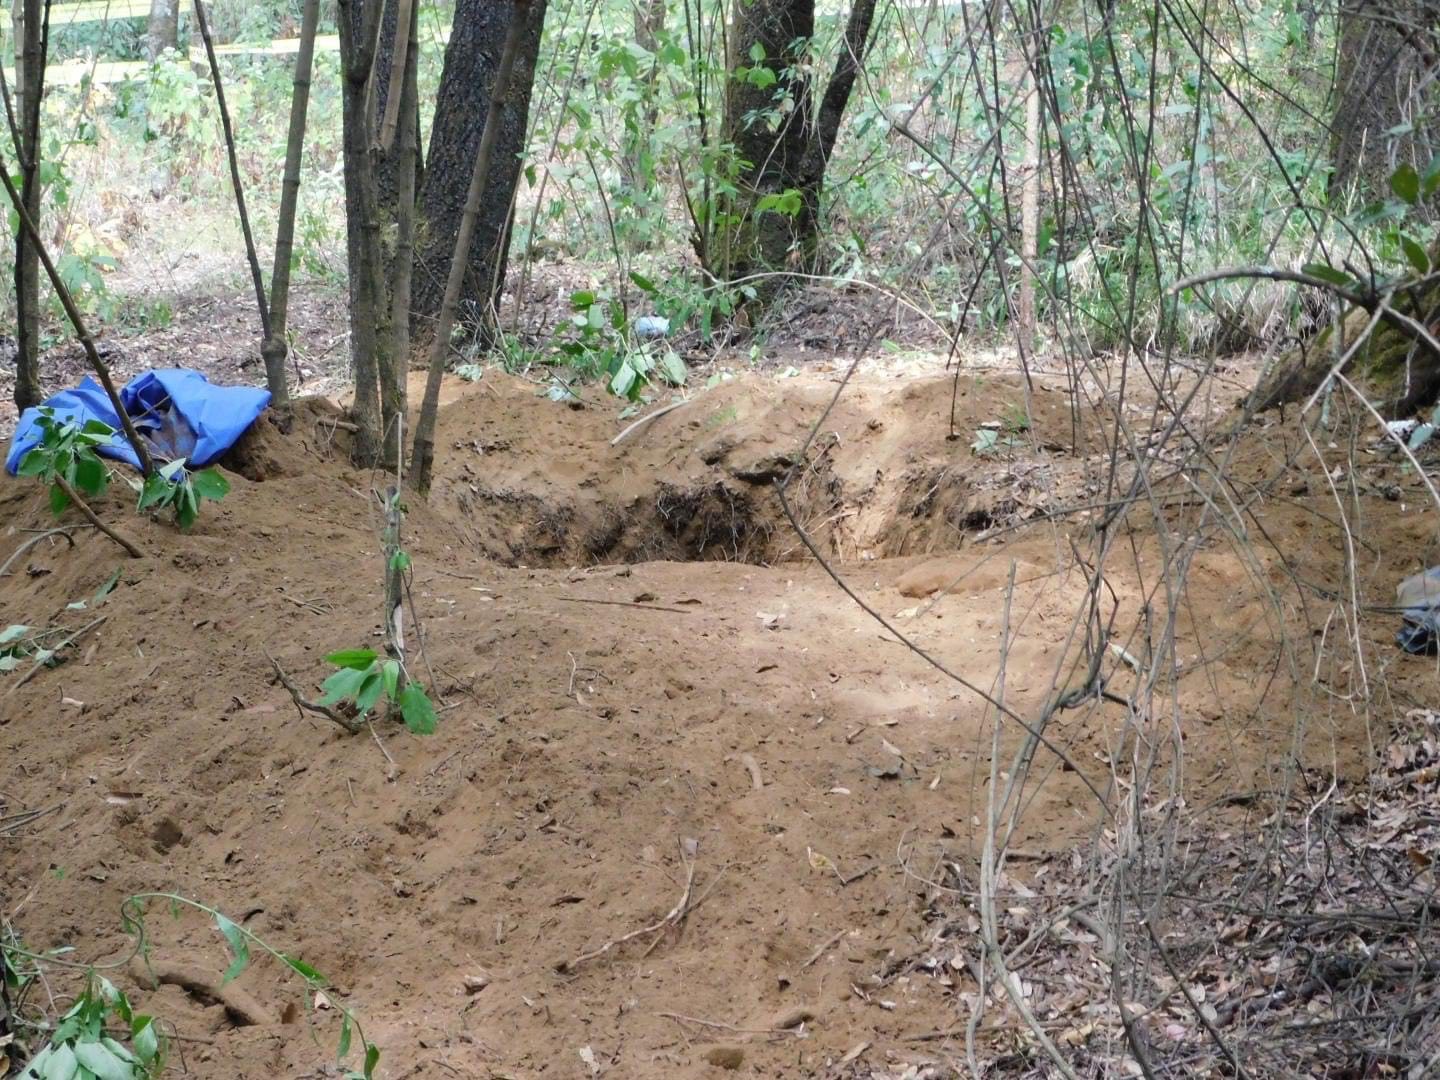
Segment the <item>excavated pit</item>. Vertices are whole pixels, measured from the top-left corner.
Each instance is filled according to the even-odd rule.
[[[449,506],[477,552],[508,565],[577,566],[665,561],[724,561],[768,565],[811,558],[783,508],[779,492],[783,484],[791,512],[821,553],[845,560],[939,553],[959,549],[973,534],[1033,513],[1012,488],[1034,489],[1036,467],[1021,465],[1023,449],[983,458],[972,453],[969,439],[944,439],[952,386],[944,380],[853,388],[810,440],[810,428],[823,413],[833,389],[825,379],[721,385],[642,427],[614,446],[615,408],[565,409],[535,395],[528,384],[500,380],[455,398],[442,413],[441,436],[448,448],[432,497]],[[987,392],[961,395],[973,426],[991,422],[1010,404],[1007,385],[992,381]]]

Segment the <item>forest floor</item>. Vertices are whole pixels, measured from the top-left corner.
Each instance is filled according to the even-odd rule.
[[[188,533],[135,515],[118,483],[96,508],[139,540],[148,557],[133,561],[89,528],[33,545],[0,580],[0,623],[89,627],[57,667],[0,682],[0,911],[29,947],[122,961],[132,946],[118,915],[127,895],[165,889],[204,901],[327,975],[382,1050],[380,1077],[910,1077],[954,1075],[971,1053],[985,1075],[1053,1075],[1038,1029],[1085,1075],[1139,1075],[1124,1027],[1143,1025],[1146,1045],[1211,1063],[1213,1026],[1236,1038],[1297,968],[1284,920],[1172,914],[1158,932],[1192,965],[1185,993],[1157,993],[1140,1020],[1116,1012],[1105,900],[1087,894],[1097,850],[1117,849],[1115,807],[1147,752],[1151,774],[1185,778],[1143,812],[1182,820],[1172,873],[1240,876],[1268,824],[1274,852],[1299,851],[1280,897],[1300,891],[1309,833],[1281,831],[1268,800],[1279,790],[1333,809],[1428,764],[1436,748],[1437,665],[1395,648],[1394,584],[1437,557],[1436,516],[1421,479],[1384,454],[1350,446],[1343,484],[1292,423],[1268,417],[1228,450],[1229,491],[1254,493],[1241,527],[1184,482],[1113,520],[1103,616],[1131,661],[1171,623],[1177,659],[1145,717],[1096,695],[1050,718],[998,886],[1001,911],[984,926],[980,890],[996,710],[921,654],[985,690],[1030,719],[1085,666],[1075,621],[1093,594],[1093,530],[1108,510],[1105,371],[1075,390],[1061,371],[1023,378],[970,357],[957,382],[934,354],[864,362],[807,447],[849,359],[817,347],[803,367],[736,374],[614,442],[635,419],[595,389],[578,409],[549,399],[534,381],[489,370],[479,382],[447,381],[433,494],[407,503],[421,677],[442,705],[438,734],[420,739],[387,722],[357,737],[297,712],[273,678],[268,653],[306,690],[319,686],[329,651],[376,645],[380,614],[379,477],[354,470],[332,400],[306,398],[288,435],[263,418],[225,462],[234,490]],[[181,1076],[327,1076],[336,1022],[276,966],[255,963],[240,980],[262,1012],[243,1021],[212,1000],[123,968],[114,978],[179,1034],[171,1061]],[[154,364],[199,365],[224,381],[260,381],[232,304],[196,302],[169,330],[114,345],[120,375]],[[1363,824],[1372,881],[1342,859],[1315,872],[1315,893],[1358,889],[1377,905],[1433,890],[1440,831],[1431,816],[1390,835]],[[156,959],[219,973],[228,963],[213,927],[154,908],[148,926]],[[296,321],[314,392],[340,394],[339,307],[318,303]],[[999,920],[1006,948],[1033,954],[1016,986],[1036,1025],[996,986],[966,1048],[987,935]],[[0,480],[0,562],[52,520],[33,483]],[[1199,426],[1224,417],[1253,373],[1238,367],[1208,382],[1189,416]],[[1218,969],[1220,940],[1271,941],[1275,963]],[[868,614],[803,547],[775,492],[793,466],[792,512]],[[1332,1032],[1293,1050],[1290,1076],[1332,1053]],[[1138,393],[1126,413],[1144,436],[1167,420]],[[1107,657],[1108,689],[1123,700],[1139,676]],[[1377,1056],[1342,1059],[1406,1075],[1421,1059]],[[1196,523],[1183,577],[1168,571],[1187,520]],[[995,745],[1009,762],[1026,732],[1005,720]],[[70,610],[119,570],[99,612]],[[1299,996],[1265,1008],[1328,1019]],[[983,429],[1003,437],[994,454],[971,449]],[[1028,403],[1032,423],[1011,437],[1004,425]],[[1431,980],[1406,1001],[1434,1009]]]

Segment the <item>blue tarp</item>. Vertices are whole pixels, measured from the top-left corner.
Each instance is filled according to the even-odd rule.
[[[201,468],[211,463],[231,447],[269,404],[270,392],[258,388],[213,386],[201,372],[184,369],[162,369],[139,375],[119,391],[120,400],[152,454],[163,461],[186,457],[190,467]],[[122,425],[102,387],[86,376],[78,387],[58,393],[43,403],[61,417],[71,417],[81,424],[96,418],[121,432]],[[42,440],[38,409],[30,408],[21,415],[5,464],[6,472],[15,476],[21,459]],[[134,451],[121,434],[98,453],[140,467]]]

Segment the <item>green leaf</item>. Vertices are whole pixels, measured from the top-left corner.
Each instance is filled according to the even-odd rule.
[[[347,667],[333,673],[323,682],[321,688],[324,693],[318,704],[332,705],[345,700],[353,700],[363,685],[368,672]]]
[[[390,563],[390,569],[394,572],[399,573],[403,573],[409,569],[411,565],[411,559],[408,553],[402,550],[397,550],[392,556]]]
[[[298,958],[282,953],[281,958],[289,967],[308,981],[316,983],[325,983],[325,979],[317,970]]]
[[[121,1018],[128,1024],[132,1017],[132,1009],[125,995],[107,979],[102,976],[96,976],[101,997],[116,1013]]]
[[[18,477],[34,477],[42,475],[49,470],[51,461],[50,456],[40,446],[28,451],[22,459],[17,470]]]
[[[688,378],[688,369],[679,355],[672,349],[667,348],[660,356],[657,366],[660,373],[666,381],[676,386],[683,386]]]
[[[326,663],[339,667],[361,670],[368,669],[377,658],[376,651],[368,649],[353,649],[338,651],[325,656]]]
[[[157,474],[152,474],[144,479],[137,510],[143,511],[150,507],[163,504],[174,495],[175,489],[170,483]]]
[[[132,1022],[132,1043],[140,1060],[149,1064],[160,1056],[160,1040],[152,1017],[147,1015],[136,1016]]]
[[[227,479],[213,466],[204,470],[192,474],[191,482],[197,495],[201,498],[216,501],[223,499],[231,490],[231,486]]]
[[[104,490],[108,478],[108,474],[103,463],[92,455],[88,454],[79,458],[76,463],[75,485],[80,491],[92,496],[100,494]]]
[[[114,1056],[122,1061],[133,1065],[136,1061],[135,1054],[121,1043],[109,1036],[102,1036],[100,1041]]]
[[[421,685],[411,682],[401,692],[399,702],[406,727],[414,734],[419,735],[433,734],[438,726],[433,705]]]
[[[112,437],[116,434],[116,430],[109,425],[97,419],[92,418],[86,422],[81,430],[84,434],[101,436]]]
[[[1324,263],[1307,263],[1302,268],[1302,272],[1310,276],[1343,288],[1347,288],[1355,284],[1353,279],[1346,273]]]
[[[176,520],[182,530],[187,530],[193,525],[198,516],[198,501],[193,486],[186,480],[178,485],[175,506]]]
[[[596,302],[597,296],[592,290],[579,290],[572,293],[570,297],[570,302],[574,310],[578,312],[587,310]]]
[[[50,509],[54,515],[59,516],[70,505],[71,499],[57,483],[50,488],[49,499]]]
[[[115,588],[121,575],[122,568],[118,566],[112,574],[97,590],[90,601],[91,609],[98,608]]]
[[[357,708],[362,716],[369,712],[378,700],[383,689],[383,679],[379,670],[373,670],[365,674],[360,688],[355,695],[355,701]]]
[[[217,928],[225,938],[233,955],[233,960],[222,976],[221,985],[227,984],[244,971],[249,961],[248,941],[243,931],[232,921],[222,914],[217,912],[215,918]]]
[[[8,673],[16,670],[19,666],[19,659],[13,655],[7,654],[0,654],[0,673]]]
[[[639,288],[648,295],[654,295],[659,291],[652,280],[636,271],[631,271],[630,275],[630,280]]]
[[[134,1080],[135,1070],[129,1063],[116,1057],[104,1044],[97,1042],[77,1042],[74,1048],[74,1056],[79,1065],[89,1070],[99,1080]]]
[[[342,1022],[337,1050],[337,1058],[342,1059],[350,1052],[352,1034],[352,1019],[348,1013],[343,1013]]]
[[[169,462],[163,466],[158,471],[160,476],[169,481],[175,480],[176,476],[184,471],[186,462],[185,458],[180,458]]]
[[[78,1064],[74,1050],[66,1043],[59,1043],[47,1048],[48,1059],[44,1061],[43,1072],[37,1068],[33,1070],[45,1080],[72,1080],[78,1070]]]
[[[1430,259],[1423,247],[1411,237],[1402,234],[1400,238],[1401,245],[1407,260],[1419,276],[1423,276],[1428,274],[1430,270]]]
[[[627,363],[621,365],[613,377],[609,385],[610,391],[618,397],[628,397],[635,385],[637,376],[635,370]]]
[[[374,1071],[380,1058],[380,1051],[378,1047],[373,1044],[366,1043],[366,1048],[363,1073],[366,1080],[372,1080]]]
[[[0,634],[0,647],[24,638],[30,633],[31,627],[20,624],[9,624]]]
[[[756,66],[748,69],[745,80],[758,89],[766,89],[778,82],[778,77],[769,67]]]
[[[384,662],[381,666],[381,674],[386,696],[391,700],[396,699],[400,669],[398,661],[391,659]]]
[[[1412,206],[1418,204],[1421,184],[1420,178],[1414,167],[1407,163],[1403,163],[1391,175],[1389,181],[1391,189],[1398,197]]]

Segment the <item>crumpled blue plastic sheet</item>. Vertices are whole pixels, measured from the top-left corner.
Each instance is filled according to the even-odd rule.
[[[271,393],[259,388],[213,386],[201,372],[187,369],[160,369],[137,376],[119,391],[121,402],[151,454],[162,462],[185,458],[191,468],[203,468],[228,450],[268,406]],[[90,419],[100,420],[120,432],[123,426],[103,388],[86,376],[77,387],[57,393],[43,403],[61,418],[70,418],[82,425]],[[22,458],[43,440],[39,409],[31,408],[22,413],[4,464],[9,475],[16,475]],[[101,455],[139,467],[138,457],[121,433],[98,451]]]

